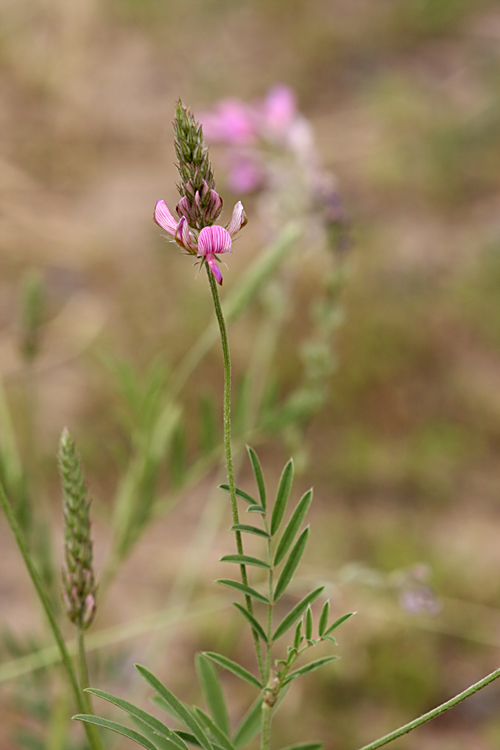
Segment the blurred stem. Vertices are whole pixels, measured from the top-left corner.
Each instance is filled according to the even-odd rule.
[[[207,274],[220,334],[223,354],[224,368],[223,432],[224,436],[224,445],[233,522],[234,526],[239,524],[239,520],[233,464],[231,437],[231,366],[227,330],[222,310],[216,281],[207,264],[206,267]],[[252,631],[259,670],[262,680],[264,676],[264,666],[261,646],[258,634]],[[238,554],[243,555],[242,533],[235,530],[236,545]],[[240,565],[240,573],[243,584],[248,586],[248,579],[245,565]],[[250,596],[245,596],[247,610],[253,615],[253,606]]]
[[[86,713],[93,714],[93,708],[91,695],[84,690],[89,686],[89,675],[86,655],[84,631],[81,627],[77,627],[78,658],[78,670],[80,685],[86,708]],[[92,730],[93,740],[93,746],[97,750],[103,750],[103,746],[96,725],[90,725]]]
[[[70,685],[74,695],[76,705],[80,713],[86,713],[86,702],[83,694],[80,690],[71,659],[64,640],[55,618],[49,598],[45,591],[39,574],[33,563],[15,516],[2,486],[0,484],[0,503],[5,513],[7,520],[14,535],[17,544],[40,601],[46,614],[48,621],[61,655],[61,659],[69,680]],[[87,738],[91,750],[102,750],[102,746],[94,741],[94,733],[85,726]]]
[[[500,677],[500,669],[497,669],[489,675],[484,678],[453,698],[411,722],[369,744],[362,747],[361,750],[376,750],[394,740],[439,716],[474,694],[495,680]]]
[[[30,477],[32,484],[36,487],[37,483],[38,454],[37,451],[37,414],[38,410],[37,385],[33,360],[24,361],[22,376],[24,402],[23,406],[24,410],[24,461],[26,468],[26,475]]]

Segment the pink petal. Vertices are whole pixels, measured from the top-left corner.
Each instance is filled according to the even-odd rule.
[[[176,242],[189,252],[195,253],[197,249],[195,239],[191,232],[187,221],[184,215],[180,220],[175,233],[175,238]]]
[[[233,210],[232,218],[227,225],[227,230],[232,237],[244,226],[245,226],[248,221],[241,201],[238,201]]]
[[[183,196],[180,200],[176,207],[176,211],[179,217],[185,216],[184,217],[189,220],[190,216],[190,202],[186,196]]]
[[[210,190],[210,196],[209,203],[207,209],[208,218],[213,221],[217,218],[220,213],[222,209],[223,203],[222,199],[215,190]]]
[[[223,280],[221,271],[217,263],[217,262],[212,254],[207,254],[206,259],[207,263],[209,266],[217,282],[221,285]]]
[[[218,254],[230,252],[232,243],[230,234],[225,228],[215,225],[210,227],[206,227],[201,230],[198,241],[198,257],[207,256],[216,253]]]
[[[292,123],[296,113],[296,100],[294,92],[286,85],[280,84],[271,89],[267,94],[264,105],[266,122],[268,128],[272,131],[278,134],[284,133]]]
[[[176,231],[178,222],[175,219],[168,208],[164,200],[158,200],[155,207],[154,216],[154,220],[157,224],[171,235],[174,236]]]
[[[251,143],[255,137],[255,128],[253,112],[249,106],[242,102],[236,99],[227,99],[221,101],[215,111],[204,113],[201,117],[204,134],[208,140],[216,140],[231,143]]]

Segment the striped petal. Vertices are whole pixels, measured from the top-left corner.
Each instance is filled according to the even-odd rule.
[[[233,210],[233,213],[231,219],[227,225],[227,230],[232,238],[248,221],[241,201],[238,201]]]
[[[206,254],[206,261],[214,276],[218,284],[222,285],[222,274],[218,264],[213,254]]]
[[[155,207],[154,216],[154,220],[157,224],[171,235],[174,236],[176,232],[178,222],[175,219],[168,208],[164,200],[158,200]]]
[[[212,254],[230,253],[232,243],[230,234],[225,228],[215,225],[210,227],[206,227],[201,230],[198,241],[198,256],[208,256]]]
[[[175,238],[176,242],[189,252],[195,254],[197,250],[195,239],[189,228],[186,218],[183,215],[178,224],[175,233]]]

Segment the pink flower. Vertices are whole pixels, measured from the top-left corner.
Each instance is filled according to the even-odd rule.
[[[208,265],[218,283],[222,285],[222,276],[216,256],[230,252],[232,245],[232,238],[248,221],[241,200],[235,205],[232,216],[225,228],[217,225],[203,227],[199,233],[190,227],[184,214],[178,222],[174,217],[163,200],[158,200],[154,212],[154,219],[157,224],[171,235],[179,245],[185,249],[189,254],[195,255]]]
[[[220,101],[215,111],[205,113],[202,117],[204,136],[210,140],[236,144],[249,144],[255,140],[257,128],[255,113],[252,107],[236,99],[225,99]]]
[[[303,119],[297,111],[296,96],[287,85],[279,84],[270,89],[264,99],[251,104],[247,104],[236,99],[221,100],[213,111],[204,113],[201,118],[205,135],[208,140],[228,144],[231,149],[229,157],[229,183],[234,192],[251,192],[262,186],[268,178],[265,149],[271,147],[273,151],[277,148],[295,152],[297,139],[303,141]]]
[[[269,90],[263,104],[262,111],[262,115],[263,127],[271,133],[278,135],[284,135],[293,124],[297,114],[296,98],[294,93],[287,85],[279,84]]]
[[[248,155],[239,153],[235,151],[231,156],[230,161],[231,163],[228,182],[229,186],[234,193],[247,193],[256,190],[261,184],[263,180],[264,172],[262,165],[258,161],[255,154]]]

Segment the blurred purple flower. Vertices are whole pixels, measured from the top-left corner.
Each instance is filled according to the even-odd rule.
[[[428,579],[430,575],[430,571],[426,565],[417,564],[405,572],[399,584],[399,600],[402,608],[411,614],[428,614],[434,616],[438,615],[442,609],[442,604],[429,584]]]
[[[174,238],[176,242],[190,254],[194,255],[206,262],[218,283],[222,284],[222,276],[216,256],[230,252],[232,245],[232,237],[248,222],[241,200],[235,205],[232,216],[225,228],[217,225],[203,227],[199,233],[188,225],[188,220],[184,214],[178,222],[173,216],[164,200],[160,200],[155,204],[154,219],[156,223]]]

